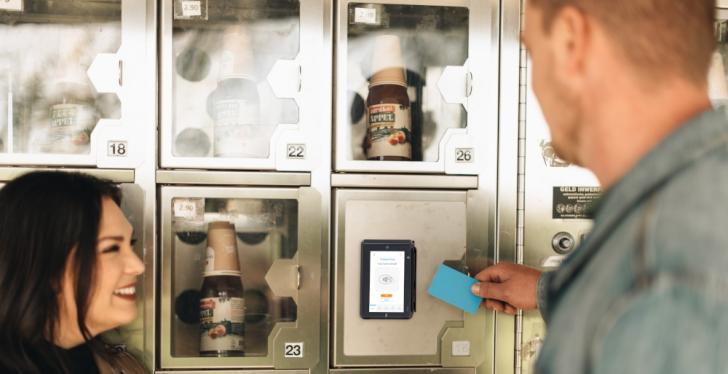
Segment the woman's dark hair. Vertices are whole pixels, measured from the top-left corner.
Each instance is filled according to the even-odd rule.
[[[110,182],[80,173],[42,171],[26,174],[8,183],[0,191],[0,353],[0,370],[22,373],[40,373],[49,368],[62,372],[68,371],[68,364],[53,344],[60,312],[58,302],[67,263],[72,264],[75,277],[75,299],[78,325],[85,340],[89,343],[93,339],[85,323],[92,290],[99,226],[102,214],[102,199],[107,196],[119,204],[121,197],[119,188]],[[72,255],[73,261],[67,262]]]

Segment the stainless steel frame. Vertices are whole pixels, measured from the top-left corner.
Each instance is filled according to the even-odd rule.
[[[520,118],[519,102],[520,96],[519,85],[521,53],[520,44],[521,0],[507,0],[501,2],[500,45],[500,79],[499,84],[500,114],[499,123],[498,212],[497,220],[498,234],[497,240],[498,256],[497,261],[521,262],[518,251],[519,223],[522,218],[522,212],[518,210],[522,203],[522,197],[519,193],[523,176],[519,171],[519,166],[524,165],[525,157],[520,151],[523,142],[519,140],[519,131],[524,129],[525,121]],[[517,318],[498,313],[496,319],[495,354],[494,373],[505,374],[513,373],[518,364],[517,353],[519,334],[516,322]]]
[[[311,188],[289,189],[239,188],[221,187],[217,188],[203,187],[161,187],[160,204],[162,239],[161,287],[160,346],[161,367],[166,369],[199,368],[247,368],[306,369],[318,363],[320,345],[319,338],[320,324],[319,315],[321,274],[320,270],[321,243],[320,239],[321,221],[305,219],[307,217],[316,216],[321,203],[319,194]],[[297,257],[301,270],[302,277],[298,297],[306,302],[298,304],[298,318],[296,322],[277,323],[268,340],[268,357],[226,357],[220,358],[198,357],[172,357],[169,339],[172,335],[171,326],[172,287],[171,282],[172,261],[170,252],[172,238],[171,215],[171,202],[174,197],[205,198],[231,198],[292,199],[298,201],[299,234]],[[306,357],[299,359],[283,359],[283,342],[304,342]]]
[[[9,181],[29,172],[37,171],[50,170],[72,172],[79,172],[110,180],[111,181],[117,183],[133,183],[135,180],[135,174],[134,170],[106,169],[90,169],[68,168],[40,168],[18,167],[0,167],[0,181],[5,182]]]
[[[488,227],[488,221],[484,222],[477,217],[487,206],[481,205],[474,191],[418,191],[396,190],[354,190],[340,189],[336,191],[334,223],[336,250],[334,273],[336,289],[333,301],[333,313],[334,319],[332,336],[334,343],[332,351],[333,359],[333,366],[339,370],[344,367],[368,367],[365,372],[400,370],[394,368],[426,366],[428,372],[450,372],[445,368],[460,367],[470,367],[469,372],[485,373],[492,370],[492,352],[487,347],[491,347],[493,335],[492,313],[481,310],[476,315],[464,314],[461,320],[446,322],[440,331],[437,351],[435,355],[410,356],[406,355],[392,356],[347,356],[344,352],[344,269],[346,264],[352,262],[344,255],[345,241],[344,223],[346,218],[345,205],[349,201],[364,200],[400,202],[417,201],[448,202],[462,202],[466,207],[467,232],[465,240],[467,248],[487,257],[489,253],[483,246],[488,243],[481,238],[471,234],[475,225],[484,224],[479,228]],[[471,342],[471,355],[467,357],[454,357],[446,347],[450,347],[453,341],[466,340]],[[474,271],[485,264],[469,264]],[[357,372],[357,370],[344,369],[339,372]]]

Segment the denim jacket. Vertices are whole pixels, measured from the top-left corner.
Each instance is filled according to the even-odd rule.
[[[548,332],[536,365],[536,372],[543,374],[677,374],[728,373],[728,121],[723,112],[709,111],[693,119],[677,130],[639,162],[629,173],[603,196],[596,212],[593,230],[578,249],[554,272],[543,274],[538,282],[539,310],[547,324]]]

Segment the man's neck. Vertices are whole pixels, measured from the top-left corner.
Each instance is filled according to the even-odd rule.
[[[711,104],[704,90],[682,81],[663,83],[660,88],[646,92],[642,90],[634,90],[633,95],[623,92],[603,95],[597,109],[590,113],[588,132],[582,135],[582,160],[585,166],[595,173],[604,189],[608,189],[623,177],[644,157],[661,142],[690,119],[709,109]]]

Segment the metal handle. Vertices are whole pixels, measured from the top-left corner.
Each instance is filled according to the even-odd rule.
[[[469,98],[472,94],[473,88],[473,73],[469,71],[466,75],[466,89],[465,96]]]
[[[118,83],[120,87],[123,86],[123,60],[120,59],[118,62],[118,67],[119,71],[118,76]]]

